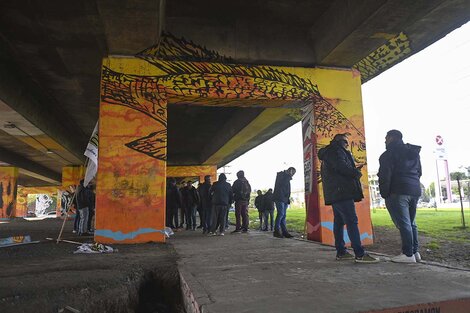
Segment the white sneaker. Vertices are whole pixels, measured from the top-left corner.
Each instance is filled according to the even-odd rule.
[[[421,256],[419,252],[415,252],[417,253],[414,253],[414,255],[416,262],[421,262],[422,260]]]
[[[416,260],[414,255],[413,255],[410,257],[409,257],[404,254],[401,254],[397,256],[391,258],[391,261],[397,263],[416,263]]]

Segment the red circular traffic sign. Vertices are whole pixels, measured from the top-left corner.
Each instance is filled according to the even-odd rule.
[[[435,140],[438,145],[442,145],[443,143],[443,138],[439,135],[437,135],[435,139]]]

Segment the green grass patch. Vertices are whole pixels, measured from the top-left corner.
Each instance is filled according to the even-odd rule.
[[[463,229],[462,226],[460,209],[445,209],[421,208],[417,210],[416,221],[419,231],[427,236],[438,239],[443,239],[457,242],[470,241],[470,228]],[[387,209],[377,209],[371,212],[372,221],[374,226],[396,227],[393,224]],[[470,222],[470,214],[467,208],[465,213],[466,223]]]
[[[470,241],[470,209],[464,209],[466,224],[468,225],[466,229],[462,228],[461,214],[460,209],[445,209],[421,208],[417,211],[416,223],[417,223],[419,232],[437,240],[442,239],[458,242]],[[287,226],[289,230],[302,233],[304,231],[305,215],[305,209],[298,207],[290,207],[287,211]],[[388,212],[386,209],[376,209],[371,212],[372,222],[374,226],[381,226],[395,228]],[[253,229],[259,228],[258,211],[255,209],[249,209],[250,224],[250,228]],[[232,223],[235,223],[235,216],[234,212],[229,212],[229,218]],[[436,241],[435,248],[439,246]],[[433,249],[433,245],[431,241],[431,249]]]

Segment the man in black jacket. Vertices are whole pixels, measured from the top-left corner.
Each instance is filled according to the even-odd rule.
[[[204,178],[204,182],[198,186],[198,190],[200,198],[201,203],[200,204],[201,208],[201,212],[200,217],[203,230],[203,234],[209,232],[211,220],[211,209],[212,207],[210,191],[211,185],[211,176],[207,174]]]
[[[235,207],[236,229],[231,233],[237,233],[241,232],[246,233],[248,232],[249,222],[248,207],[251,194],[251,187],[247,179],[245,178],[244,171],[241,170],[237,172],[237,180],[233,184],[232,188],[234,193]]]
[[[197,222],[196,221],[196,214],[197,206],[200,202],[199,195],[196,189],[192,184],[191,181],[188,181],[185,188],[182,189],[182,193],[183,205],[185,209],[186,215],[186,230],[195,230]]]
[[[380,156],[379,180],[379,187],[381,195],[385,200],[386,205],[393,222],[400,232],[402,244],[402,254],[392,258],[392,262],[405,263],[413,263],[421,261],[421,257],[418,251],[418,235],[417,226],[415,222],[417,203],[421,194],[420,179],[422,173],[419,153],[421,147],[409,144],[404,144],[401,131],[396,130],[390,130],[385,137],[386,151]]]
[[[277,211],[275,222],[275,228],[273,234],[274,237],[281,238],[292,238],[293,236],[287,231],[286,222],[286,211],[290,203],[290,199],[291,191],[290,181],[296,172],[295,167],[290,167],[286,170],[277,173],[275,183],[274,191],[273,195],[273,199],[276,205]]]
[[[360,181],[362,166],[356,167],[352,154],[347,149],[349,142],[346,134],[336,134],[329,145],[319,150],[318,156],[321,161],[321,175],[325,205],[332,205],[334,217],[333,231],[335,239],[335,247],[337,251],[336,260],[348,260],[353,259],[352,255],[348,253],[345,247],[344,237],[344,225],[346,225],[348,234],[355,256],[355,262],[360,263],[377,263],[379,260],[367,254],[361,244],[360,234],[358,226],[358,220],[355,208],[355,202],[360,202],[363,198],[362,187]]]
[[[166,211],[167,217],[166,222],[168,227],[174,229],[178,228],[179,224],[178,217],[178,210],[182,205],[182,201],[180,191],[176,185],[176,181],[174,178],[170,178],[167,183],[166,196]]]
[[[214,183],[211,188],[210,191],[212,202],[212,218],[209,235],[211,236],[216,234],[216,229],[219,225],[219,235],[223,236],[224,235],[226,219],[226,214],[230,205],[232,204],[233,200],[233,193],[231,185],[226,181],[226,175],[223,173],[221,173],[217,182]]]
[[[84,188],[84,181],[82,178],[79,185],[76,190],[77,194],[76,198],[77,208],[80,215],[79,228],[78,227],[79,235],[84,236],[89,235],[88,223],[89,215],[89,211],[94,210],[95,204],[95,195],[92,189],[92,184],[88,184],[88,186]]]

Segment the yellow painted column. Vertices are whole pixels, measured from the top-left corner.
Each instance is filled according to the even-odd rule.
[[[71,186],[72,187],[74,188],[78,185],[80,180],[84,177],[85,170],[84,166],[68,166],[62,168],[62,188],[69,190]]]
[[[85,166],[67,166],[62,168],[62,187],[57,196],[58,201],[57,212],[57,216],[65,216],[65,209],[67,208],[62,208],[61,202],[62,194],[66,190],[71,196],[79,184],[80,180],[84,178],[85,172]],[[72,205],[70,208],[68,213],[70,218],[73,218],[73,214],[77,214],[75,207]]]
[[[103,243],[129,243],[164,242],[165,214],[166,169],[166,142],[167,138],[166,119],[166,100],[155,93],[147,93],[141,92],[142,85],[126,85],[121,81],[108,72],[103,72],[103,79],[107,82],[102,84],[99,125],[99,155],[96,194],[96,218],[95,241]],[[138,68],[134,67],[130,59],[129,63],[121,62],[121,70],[125,72],[145,70],[145,66]],[[117,98],[112,98],[118,93],[123,96]]]
[[[0,167],[0,219],[8,219],[15,216],[17,190],[18,168],[14,167]]]
[[[361,181],[364,197],[362,201],[355,203],[359,224],[359,228],[362,244],[373,244],[373,237],[370,210],[365,138],[361,91],[361,79],[357,70],[316,69],[314,76],[322,96],[320,100],[304,108],[304,114],[302,122],[304,154],[304,164],[307,219],[307,239],[317,241],[334,246],[333,223],[334,219],[332,207],[324,204],[322,180],[319,175],[321,163],[317,155],[319,149],[329,144],[335,134],[344,133],[348,134],[352,154],[357,166],[363,164]],[[344,240],[346,244],[351,244],[345,229],[344,234]]]

